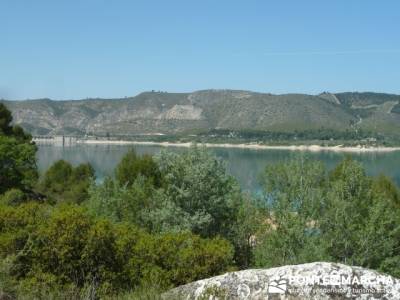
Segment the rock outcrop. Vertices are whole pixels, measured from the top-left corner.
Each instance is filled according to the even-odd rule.
[[[317,262],[307,264],[286,266],[268,269],[253,269],[228,273],[218,276],[194,282],[171,290],[162,296],[166,299],[291,299],[319,299],[400,299],[400,280],[390,276],[368,269],[333,263]]]

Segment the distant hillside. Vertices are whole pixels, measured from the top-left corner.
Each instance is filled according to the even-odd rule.
[[[169,134],[199,132],[215,129],[250,130],[288,132],[318,129],[322,128],[343,131],[356,127],[384,134],[398,134],[400,126],[400,96],[376,93],[341,93],[337,94],[323,93],[319,95],[293,94],[276,95],[246,91],[226,90],[205,90],[191,93],[146,92],[130,98],[116,99],[94,99],[63,101],[55,101],[46,99],[19,101],[3,101],[13,114],[15,123],[19,124],[34,135],[104,135]]]

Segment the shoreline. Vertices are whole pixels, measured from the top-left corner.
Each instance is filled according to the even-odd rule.
[[[240,144],[234,144],[224,143],[220,144],[212,143],[199,143],[197,144],[209,148],[233,148],[240,149],[263,150],[279,150],[298,151],[319,152],[323,151],[355,153],[374,152],[387,152],[400,151],[400,147],[387,147],[381,146],[375,147],[353,146],[344,146],[340,145],[332,146],[306,145],[271,145],[249,144],[244,143]],[[116,140],[112,141],[106,140],[77,140],[72,143],[65,143],[68,145],[78,144],[99,145],[144,145],[151,146],[174,147],[185,147],[187,148],[194,144],[193,142],[187,142],[183,143],[175,142],[163,142],[141,141],[136,141]],[[60,142],[48,139],[35,139],[33,140],[39,144],[60,144]]]

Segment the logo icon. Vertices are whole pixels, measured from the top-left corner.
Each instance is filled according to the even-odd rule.
[[[275,294],[285,294],[285,293],[287,289],[287,281],[284,279],[278,279],[276,280],[272,280],[269,282],[268,289],[268,293]]]

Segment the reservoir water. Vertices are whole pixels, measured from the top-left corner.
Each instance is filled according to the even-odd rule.
[[[351,155],[355,159],[361,162],[364,166],[368,174],[375,175],[382,173],[390,177],[400,186],[400,151],[390,152],[347,153],[329,152],[304,152],[285,150],[262,150],[227,148],[209,148],[209,150],[221,159],[225,161],[227,170],[231,174],[236,177],[244,190],[255,192],[260,188],[259,179],[260,175],[267,165],[286,160],[296,155],[306,155],[311,158],[320,160],[324,162],[328,168],[332,168],[347,155]],[[75,165],[81,163],[89,162],[95,170],[97,179],[102,180],[105,176],[112,175],[115,167],[124,155],[129,149],[133,148],[139,153],[155,154],[164,149],[171,151],[182,152],[187,148],[137,145],[90,145],[78,144],[73,146],[69,146],[39,145],[38,158],[38,165],[41,172],[45,171],[54,161],[61,159],[68,161]]]

